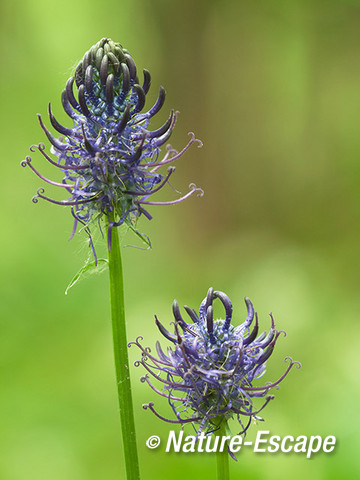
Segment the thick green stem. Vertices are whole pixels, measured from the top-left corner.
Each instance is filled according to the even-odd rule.
[[[117,228],[112,228],[112,244],[111,249],[108,253],[109,265],[110,293],[112,326],[116,376],[123,444],[123,448],[125,461],[126,475],[126,480],[139,480],[140,476],[136,442],[136,437],[132,398],[129,367],[127,339],[126,332],[124,301],[124,290],[120,247]]]
[[[227,444],[226,442],[223,452],[218,451],[216,452],[217,466],[217,480],[229,480],[229,456],[228,451]],[[227,423],[225,419],[222,419],[219,430],[215,433],[220,437],[219,446],[221,443],[221,437],[226,436],[227,434]]]

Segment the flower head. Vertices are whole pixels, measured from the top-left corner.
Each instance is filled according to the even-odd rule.
[[[128,51],[108,38],[103,38],[87,52],[76,68],[75,75],[69,79],[62,94],[62,106],[73,123],[72,127],[63,126],[54,117],[50,104],[48,112],[51,125],[62,137],[57,139],[47,128],[38,114],[40,125],[51,144],[51,152],[58,160],[52,159],[45,151],[45,145],[41,143],[30,148],[32,152],[38,150],[46,160],[59,169],[64,174],[61,182],[51,181],[39,173],[32,164],[30,155],[22,162],[22,166],[29,166],[44,182],[61,188],[67,195],[66,200],[56,200],[44,195],[44,189],[40,188],[33,199],[34,204],[40,198],[58,205],[69,206],[74,219],[73,237],[79,223],[83,225],[91,240],[90,224],[106,215],[109,219],[109,243],[112,228],[126,223],[133,227],[137,218],[143,213],[150,220],[152,215],[146,210],[148,205],[164,205],[177,203],[196,192],[201,196],[203,191],[191,183],[189,192],[181,198],[167,202],[155,202],[148,198],[160,190],[168,181],[176,167],[170,166],[165,174],[158,173],[159,168],[169,164],[178,158],[194,143],[202,144],[192,133],[188,143],[179,153],[167,144],[165,157],[159,159],[161,146],[166,143],[174,129],[177,113],[172,110],[168,119],[160,128],[153,130],[148,129],[150,119],[162,108],[165,98],[165,90],[161,86],[156,103],[146,112],[142,114],[151,79],[148,70],[143,71],[144,82],[140,86],[135,63]],[[74,83],[77,90],[77,98],[74,92]]]
[[[177,301],[173,302],[174,326],[174,334],[169,333],[155,316],[156,324],[162,334],[172,345],[165,354],[158,341],[156,345],[157,356],[153,355],[148,347],[144,348],[140,343],[141,336],[133,343],[142,350],[142,359],[134,363],[137,367],[141,365],[149,372],[140,380],[148,383],[153,390],[160,395],[167,398],[175,415],[175,419],[166,419],[155,410],[153,401],[142,406],[150,409],[156,416],[168,422],[182,424],[191,423],[199,425],[198,433],[205,429],[210,432],[217,428],[222,421],[236,416],[244,434],[253,419],[263,420],[257,415],[274,397],[268,393],[285,378],[293,366],[300,367],[300,362],[295,362],[288,356],[285,360],[290,362],[283,375],[275,381],[257,385],[256,381],[265,374],[266,363],[273,351],[280,334],[285,332],[276,330],[273,318],[271,314],[271,326],[269,332],[258,335],[259,324],[257,315],[250,300],[246,297],[247,317],[244,323],[235,327],[231,323],[233,309],[230,299],[222,292],[210,288],[206,297],[200,305],[199,313],[188,307],[184,307],[192,322],[188,323],[182,318]],[[217,298],[225,308],[225,319],[214,320],[213,315],[213,302]],[[254,401],[260,397],[266,398],[261,406],[255,406]],[[162,391],[152,383],[154,379],[162,383]],[[255,316],[255,321],[251,331],[250,330]]]

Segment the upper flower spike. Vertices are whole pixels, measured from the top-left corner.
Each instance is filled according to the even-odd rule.
[[[258,318],[251,301],[245,298],[248,314],[244,323],[236,327],[231,325],[232,315],[232,303],[225,293],[210,288],[207,295],[200,305],[199,314],[187,306],[185,309],[193,323],[187,324],[181,316],[178,304],[175,299],[173,306],[175,334],[169,333],[156,317],[156,323],[162,335],[173,344],[165,354],[158,341],[156,345],[157,355],[153,355],[150,348],[141,346],[140,337],[133,343],[142,350],[142,358],[134,364],[141,365],[149,372],[140,380],[148,383],[155,392],[167,398],[175,415],[175,419],[166,419],[157,413],[152,402],[143,406],[165,421],[182,424],[193,422],[199,424],[198,433],[205,429],[210,432],[217,428],[223,419],[227,420],[236,415],[244,434],[248,428],[252,418],[262,420],[258,414],[274,397],[268,393],[285,378],[293,366],[300,367],[300,363],[294,361],[289,357],[284,358],[289,364],[283,375],[277,380],[260,385],[254,385],[255,381],[264,375],[267,361],[271,355],[280,334],[285,332],[275,330],[274,320],[271,314],[271,326],[268,334],[264,333],[258,337]],[[225,319],[213,320],[213,301],[219,298],[225,310]],[[265,397],[265,402],[259,407],[255,407],[253,400],[259,397]],[[153,378],[163,384],[163,389],[159,390],[152,384]],[[255,325],[250,329],[255,316]]]
[[[159,161],[160,148],[169,138],[174,128],[178,112],[171,111],[168,119],[161,127],[154,130],[148,130],[149,121],[163,106],[165,98],[165,89],[160,87],[158,98],[154,105],[145,113],[140,113],[144,107],[147,93],[150,87],[151,77],[147,70],[143,70],[143,81],[140,85],[134,60],[125,48],[105,37],[90,49],[76,67],[75,75],[68,80],[61,99],[64,110],[74,123],[72,127],[63,126],[56,119],[49,104],[49,119],[52,126],[62,137],[58,138],[50,132],[39,115],[39,123],[51,145],[50,152],[58,158],[55,162],[46,152],[44,144],[32,145],[31,151],[39,150],[44,158],[59,169],[64,175],[61,183],[51,181],[41,175],[32,164],[29,156],[21,163],[24,167],[28,165],[43,181],[63,188],[69,194],[65,200],[57,201],[43,195],[44,190],[40,188],[33,199],[35,203],[41,198],[56,204],[70,206],[74,221],[73,236],[78,223],[83,224],[92,244],[89,224],[105,215],[116,219],[109,222],[109,242],[111,242],[111,229],[126,222],[132,226],[142,213],[150,220],[151,214],[145,209],[145,205],[164,205],[177,203],[196,192],[200,197],[204,192],[191,183],[189,193],[176,200],[167,202],[155,202],[148,198],[167,184],[176,167],[169,167],[166,174],[157,173],[159,168],[176,160],[194,143],[202,144],[193,133],[187,145],[179,153],[168,144],[165,156]],[[77,95],[73,92],[76,87]]]

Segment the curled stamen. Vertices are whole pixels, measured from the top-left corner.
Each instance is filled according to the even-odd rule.
[[[45,190],[43,188],[39,188],[37,191],[37,194],[32,198],[32,202],[36,204],[37,202],[38,204],[38,199],[42,193],[44,193]]]
[[[301,362],[297,361],[294,361],[290,356],[286,356],[284,360],[286,362],[288,362],[289,361],[291,366],[294,366],[294,364],[297,369],[300,369],[302,366]]]
[[[133,342],[129,342],[128,345],[129,349],[132,344],[133,344],[137,346],[142,352],[143,360],[149,359],[153,362],[156,367],[161,368],[162,368],[162,364],[166,366],[171,367],[171,364],[167,361],[160,360],[154,357],[151,353],[151,349],[148,347],[143,348],[140,343]]]
[[[41,151],[42,151],[46,148],[44,143],[38,143],[40,144],[35,144],[31,145],[29,149],[30,149],[30,151],[34,153],[35,151],[36,153],[36,149],[37,149]]]
[[[43,143],[41,143],[37,145],[33,144],[30,148],[31,153],[37,151],[34,149],[38,149],[40,152],[48,162],[60,169],[65,171],[68,170],[84,170],[90,167],[87,165],[62,165],[55,162],[47,155],[44,151],[46,147]]]
[[[193,388],[191,386],[166,380],[162,378],[158,375],[154,373],[146,363],[142,360],[143,361],[137,361],[133,364],[137,367],[141,365],[155,378],[162,383],[163,383],[175,389],[181,389],[181,390],[185,389],[189,389]]]
[[[286,357],[285,360],[286,361],[290,360],[290,364],[284,373],[276,382],[268,383],[268,385],[264,387],[243,387],[244,391],[261,391],[266,389],[267,390],[271,389],[278,385],[288,374],[293,366],[295,365],[297,369],[301,368],[301,363],[297,361],[292,361],[291,357]]]
[[[45,192],[43,188],[39,188],[36,195],[32,198],[33,203],[38,203],[38,198],[40,198],[48,201],[54,204],[60,205],[63,206],[75,206],[87,203],[90,203],[95,200],[100,200],[102,199],[98,195],[88,199],[83,200],[71,201],[63,200],[65,201],[57,201],[43,195],[41,194]]]
[[[161,202],[143,201],[144,200],[138,201],[139,204],[158,205],[172,205],[177,204],[184,200],[188,198],[196,192],[198,192],[198,197],[202,197],[204,195],[204,191],[200,188],[196,187],[196,185],[194,184],[190,184],[189,186],[190,190],[187,194],[177,200],[165,202]]]
[[[199,421],[201,418],[202,417],[197,417],[189,419],[184,419],[172,420],[164,418],[164,417],[157,413],[153,407],[154,403],[152,402],[151,402],[147,404],[143,404],[143,409],[147,410],[146,409],[148,408],[160,419],[169,423],[176,424],[181,424],[190,423],[195,421]]]
[[[180,401],[183,402],[184,400],[184,398],[171,395],[170,392],[167,394],[159,390],[154,386],[151,383],[147,375],[144,376],[140,378],[140,380],[142,383],[146,382],[152,389],[154,391],[158,394],[164,397],[169,398],[172,400],[176,401]]]
[[[26,159],[21,162],[21,166],[26,167],[24,166],[29,166],[36,175],[43,180],[48,183],[55,186],[69,188],[73,188],[76,186],[62,183],[58,183],[46,178],[37,171],[33,166],[31,162],[31,157],[27,155]]]
[[[135,341],[136,342],[128,342],[127,346],[128,346],[130,349],[131,345],[135,345],[141,348],[140,341],[141,340],[143,340],[143,337],[142,336],[138,336]]]
[[[164,165],[168,163],[172,162],[182,156],[189,148],[192,144],[197,142],[199,144],[198,148],[201,148],[203,145],[202,141],[198,139],[196,139],[195,134],[192,132],[188,132],[191,137],[191,138],[188,143],[180,152],[176,154],[172,157],[165,159],[159,162],[150,163],[149,162],[148,167],[156,167]]]

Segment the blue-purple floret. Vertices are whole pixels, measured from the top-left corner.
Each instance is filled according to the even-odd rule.
[[[54,117],[50,104],[48,112],[51,125],[62,137],[57,139],[47,128],[38,114],[40,125],[51,144],[51,152],[58,160],[54,160],[45,151],[45,145],[41,143],[30,148],[32,152],[39,151],[48,162],[57,167],[64,174],[61,183],[47,179],[33,167],[30,155],[22,163],[23,167],[28,166],[45,182],[63,189],[69,197],[64,200],[55,200],[44,195],[44,189],[40,188],[33,199],[36,204],[40,198],[56,204],[70,207],[74,220],[73,236],[79,224],[83,226],[91,239],[90,224],[101,219],[104,214],[110,218],[109,226],[110,240],[112,228],[127,223],[132,227],[140,215],[144,214],[149,219],[153,218],[146,209],[148,205],[165,205],[177,203],[196,192],[201,196],[203,191],[191,183],[189,192],[181,198],[170,202],[153,202],[149,197],[160,190],[167,183],[176,167],[170,166],[165,174],[159,173],[159,168],[169,164],[178,158],[194,143],[202,144],[192,133],[188,143],[179,153],[167,144],[165,156],[160,160],[161,146],[167,142],[174,128],[178,112],[172,111],[163,126],[154,130],[149,130],[149,121],[163,107],[166,92],[162,86],[155,104],[146,112],[141,114],[152,78],[147,70],[143,71],[144,80],[140,86],[135,63],[128,51],[110,39],[104,38],[90,49],[76,68],[75,75],[69,79],[62,94],[62,106],[73,123],[72,127],[64,127]],[[74,83],[77,89],[77,99],[74,93]]]
[[[187,324],[181,315],[177,301],[173,302],[174,326],[174,333],[170,333],[155,316],[156,324],[162,334],[172,345],[165,354],[158,341],[156,344],[157,356],[153,355],[149,347],[144,348],[140,343],[141,337],[130,343],[138,346],[142,352],[142,358],[134,364],[143,367],[149,372],[141,378],[141,382],[147,382],[156,393],[167,398],[175,415],[175,419],[166,419],[155,410],[153,401],[142,406],[150,409],[156,416],[168,422],[182,424],[191,423],[199,425],[198,432],[205,430],[210,432],[217,428],[220,422],[236,416],[244,434],[250,425],[252,419],[263,420],[258,414],[274,397],[269,392],[285,378],[295,364],[298,369],[301,365],[287,356],[284,360],[290,362],[285,372],[278,380],[260,385],[256,383],[265,373],[267,362],[281,333],[286,335],[284,331],[277,331],[271,314],[271,326],[269,332],[265,332],[258,336],[259,324],[257,315],[250,300],[246,297],[247,317],[244,323],[236,327],[231,324],[233,307],[230,300],[225,293],[210,288],[206,297],[200,305],[199,313],[188,307],[184,307],[192,322]],[[219,299],[225,310],[225,319],[214,320],[213,311],[213,303],[214,299]],[[253,403],[258,397],[266,399],[260,407]],[[154,379],[162,383],[162,391],[152,383]]]

